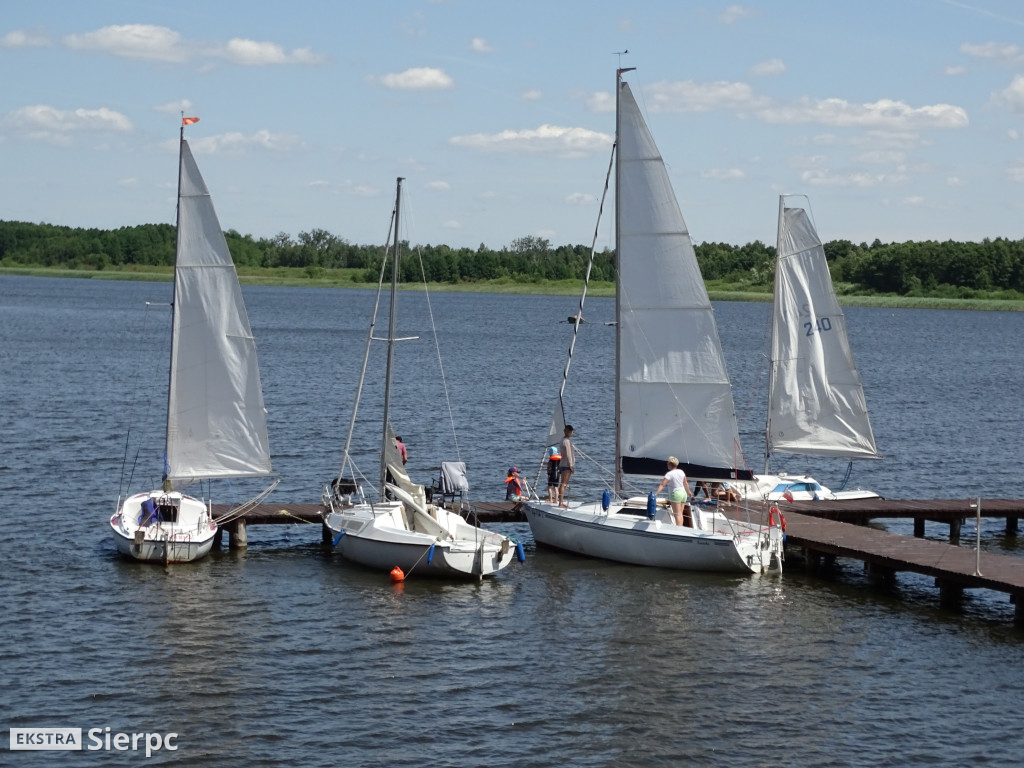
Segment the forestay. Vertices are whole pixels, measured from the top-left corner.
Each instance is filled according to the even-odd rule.
[[[255,345],[233,263],[210,196],[186,141],[182,141],[179,187],[177,258],[175,274],[173,331],[166,455],[168,476],[176,490],[200,479],[269,475],[271,468],[268,433]]]
[[[768,450],[807,455],[854,458],[878,458],[862,385],[849,345],[844,315],[835,295],[822,244],[806,210],[801,207],[788,207],[780,200],[771,354],[772,366],[769,399]]]

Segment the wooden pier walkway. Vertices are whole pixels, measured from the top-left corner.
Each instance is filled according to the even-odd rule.
[[[884,583],[891,583],[898,571],[909,571],[933,577],[940,592],[940,603],[950,607],[958,605],[965,588],[982,588],[1006,593],[1015,607],[1014,623],[1024,627],[1024,558],[998,554],[921,538],[799,513],[787,509],[786,550],[788,554],[795,547],[801,548],[809,565],[814,567],[824,558],[844,557],[863,561],[872,577]]]
[[[1024,627],[1024,558],[981,551],[980,564],[975,549],[924,538],[926,522],[948,525],[951,539],[957,542],[964,520],[977,516],[976,500],[893,500],[874,499],[858,501],[779,502],[787,520],[786,553],[800,553],[812,568],[824,559],[847,558],[863,561],[873,578],[889,583],[898,571],[914,572],[934,578],[943,605],[956,606],[966,589],[981,588],[1006,593],[1015,607],[1014,623]],[[246,547],[249,525],[306,523],[318,525],[324,542],[332,539],[322,520],[322,505],[303,503],[260,504],[222,528],[228,530],[231,547]],[[473,502],[471,515],[467,505],[462,514],[469,519],[483,523],[525,522],[526,518],[517,502]],[[1006,535],[1016,535],[1019,517],[1024,517],[1024,500],[981,499],[981,517],[1006,519]],[[878,519],[914,519],[914,536],[899,534],[868,527],[868,522]],[[223,515],[231,508],[226,505],[213,505],[214,517]]]

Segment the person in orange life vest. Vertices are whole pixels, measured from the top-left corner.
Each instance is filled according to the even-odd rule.
[[[524,497],[523,484],[517,468],[513,466],[508,469],[508,475],[505,481],[506,485],[506,500],[521,501]]]
[[[402,460],[403,466],[407,463],[407,447],[403,442],[401,436],[396,436],[396,445],[401,456]]]
[[[557,499],[557,490],[560,482],[559,475],[559,465],[561,457],[558,451],[558,446],[550,446],[547,450],[547,479],[549,503],[554,504]]]

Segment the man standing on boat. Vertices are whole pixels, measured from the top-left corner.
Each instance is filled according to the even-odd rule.
[[[407,462],[407,448],[403,441],[401,436],[396,436],[395,439],[397,448],[402,459],[403,467]]]
[[[571,476],[574,472],[574,450],[570,440],[574,430],[571,425],[564,426],[564,438],[560,441],[558,452],[560,456],[559,467],[559,472],[561,480],[558,490],[558,505],[563,508],[568,508],[566,501],[566,492]]]

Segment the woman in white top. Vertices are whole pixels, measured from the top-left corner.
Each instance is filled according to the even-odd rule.
[[[669,500],[676,526],[683,526],[687,523],[685,514],[688,495],[688,483],[685,473],[678,466],[678,458],[671,456],[667,460],[668,470],[655,492],[656,497],[666,485],[668,486]]]

